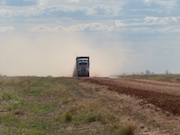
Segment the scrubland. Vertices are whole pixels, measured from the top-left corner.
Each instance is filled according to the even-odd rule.
[[[98,78],[79,78],[51,77],[0,77],[0,134],[7,135],[137,135],[151,134],[156,135],[176,135],[179,133],[180,129],[179,125],[180,121],[179,115],[175,115],[167,110],[137,95],[121,91],[126,87],[119,87],[119,84],[123,84],[122,79]],[[112,86],[106,83],[110,81],[113,85],[117,85],[117,87]],[[131,87],[135,85],[127,85]]]

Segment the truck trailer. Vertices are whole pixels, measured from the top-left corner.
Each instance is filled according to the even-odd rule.
[[[89,77],[89,69],[90,63],[89,59],[90,61],[89,57],[82,56],[80,57],[76,57],[76,73],[77,77]]]

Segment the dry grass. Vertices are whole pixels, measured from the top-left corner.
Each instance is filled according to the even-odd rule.
[[[101,88],[94,88],[82,87],[78,81],[70,78],[58,78],[48,77],[44,78],[36,77],[0,77],[0,134],[7,135],[60,135],[110,135],[108,134],[117,135],[133,135],[135,131],[136,127],[132,125],[124,125],[121,121],[118,111],[109,106],[108,100],[104,100],[100,98],[95,97],[101,90]],[[4,130],[1,130],[2,126]]]
[[[114,123],[109,127],[111,128],[109,128],[111,132],[115,135],[135,135],[135,130],[136,132],[137,126],[135,124],[131,123],[126,124],[122,125],[122,123]]]

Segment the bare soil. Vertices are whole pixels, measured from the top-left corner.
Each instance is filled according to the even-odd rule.
[[[119,92],[117,93],[122,93],[138,97],[163,109],[170,112],[175,115],[180,115],[180,84],[176,83],[168,82],[163,82],[151,80],[135,79],[121,79],[103,78],[88,78],[90,79],[85,79],[93,83],[95,83],[101,85],[107,86],[109,90]]]
[[[173,82],[164,82],[152,80],[136,79],[126,79],[104,78],[83,78],[82,80],[87,82],[101,86],[107,88],[110,92],[114,92],[118,93],[118,97],[114,98],[114,100],[119,98],[120,102],[116,104],[122,106],[119,108],[126,110],[127,117],[125,118],[135,122],[136,123],[140,123],[140,130],[138,134],[143,135],[179,135],[180,131],[180,84]]]

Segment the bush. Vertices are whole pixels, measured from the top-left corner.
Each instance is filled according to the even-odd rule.
[[[69,123],[72,122],[73,118],[73,116],[70,112],[66,112],[64,116],[64,118],[65,122]]]
[[[137,127],[135,125],[131,124],[129,125],[124,126],[120,132],[120,135],[134,135],[135,133],[135,131]]]

